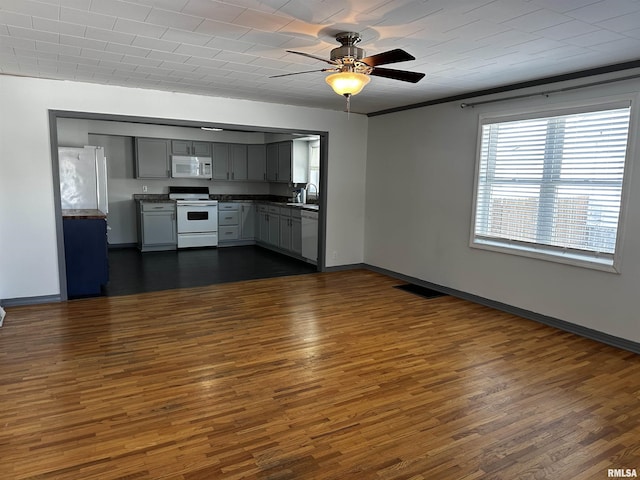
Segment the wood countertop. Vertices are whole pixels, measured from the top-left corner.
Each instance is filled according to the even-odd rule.
[[[62,209],[62,215],[64,219],[106,219],[106,214],[99,210],[95,209]]]

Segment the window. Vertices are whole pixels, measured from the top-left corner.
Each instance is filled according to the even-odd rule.
[[[316,188],[309,189],[310,200],[315,200],[319,197],[320,165],[320,141],[311,141],[309,144],[309,183],[311,184]]]
[[[497,118],[481,118],[474,216],[471,246],[607,269],[613,268],[618,240],[618,230],[622,199],[622,191],[630,118],[630,104],[610,105],[548,116]]]

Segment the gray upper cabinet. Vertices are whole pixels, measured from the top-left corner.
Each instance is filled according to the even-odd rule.
[[[266,173],[267,181],[272,182],[278,181],[278,143],[272,143],[266,145]]]
[[[282,142],[278,144],[278,182],[287,183],[292,181],[292,142]]]
[[[247,180],[252,181],[263,181],[267,180],[266,168],[266,145],[256,144],[254,145],[247,145]]]
[[[217,142],[213,144],[213,180],[247,181],[248,177],[248,169],[247,156],[248,152],[247,145],[243,144],[239,144],[221,143]]]
[[[309,180],[307,171],[309,162],[308,143],[304,141],[285,141],[275,143],[267,144],[266,148],[267,180],[271,182],[286,183],[305,183]]]
[[[183,140],[171,140],[171,151],[173,155],[207,156],[206,157],[211,156],[211,143],[206,142]]]
[[[248,177],[247,162],[247,154],[248,152],[247,145],[241,144],[231,144],[230,148],[229,175],[229,180],[242,181],[246,181]]]
[[[166,139],[152,138],[136,137],[135,141],[136,163],[136,178],[170,178],[170,141]]]
[[[229,144],[225,143],[213,143],[213,171],[212,180],[228,180],[228,167],[230,151],[229,150]]]

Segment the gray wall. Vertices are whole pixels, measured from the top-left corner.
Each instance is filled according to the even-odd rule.
[[[326,132],[328,138],[326,180],[328,185],[325,210],[327,267],[361,263],[363,259],[364,211],[364,189],[366,162],[367,117],[355,114],[250,101],[66,81],[61,81],[0,75],[0,106],[12,115],[0,115],[0,252],[0,299],[13,299],[57,296],[60,292],[58,252],[59,238],[49,124],[48,112],[52,110],[166,119],[170,121],[184,121],[271,128],[275,129]],[[91,133],[125,135],[131,133],[98,131]]]
[[[640,280],[640,170],[637,157],[637,134],[631,140],[633,151],[630,159],[629,206],[623,226],[623,244],[621,274],[615,274],[541,260],[469,248],[479,114],[551,108],[566,104],[600,101],[622,93],[637,96],[640,82],[631,81],[551,96],[501,102],[474,108],[461,109],[459,101],[370,118],[369,123],[365,223],[365,262],[409,276],[552,317],[637,342],[640,338],[637,303]],[[637,123],[638,107],[636,103],[633,115]]]

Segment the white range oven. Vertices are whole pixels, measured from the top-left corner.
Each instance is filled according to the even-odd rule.
[[[169,187],[169,198],[176,201],[177,228],[178,248],[201,247],[218,246],[218,215],[217,210],[218,204],[217,200],[210,200],[208,187]]]

